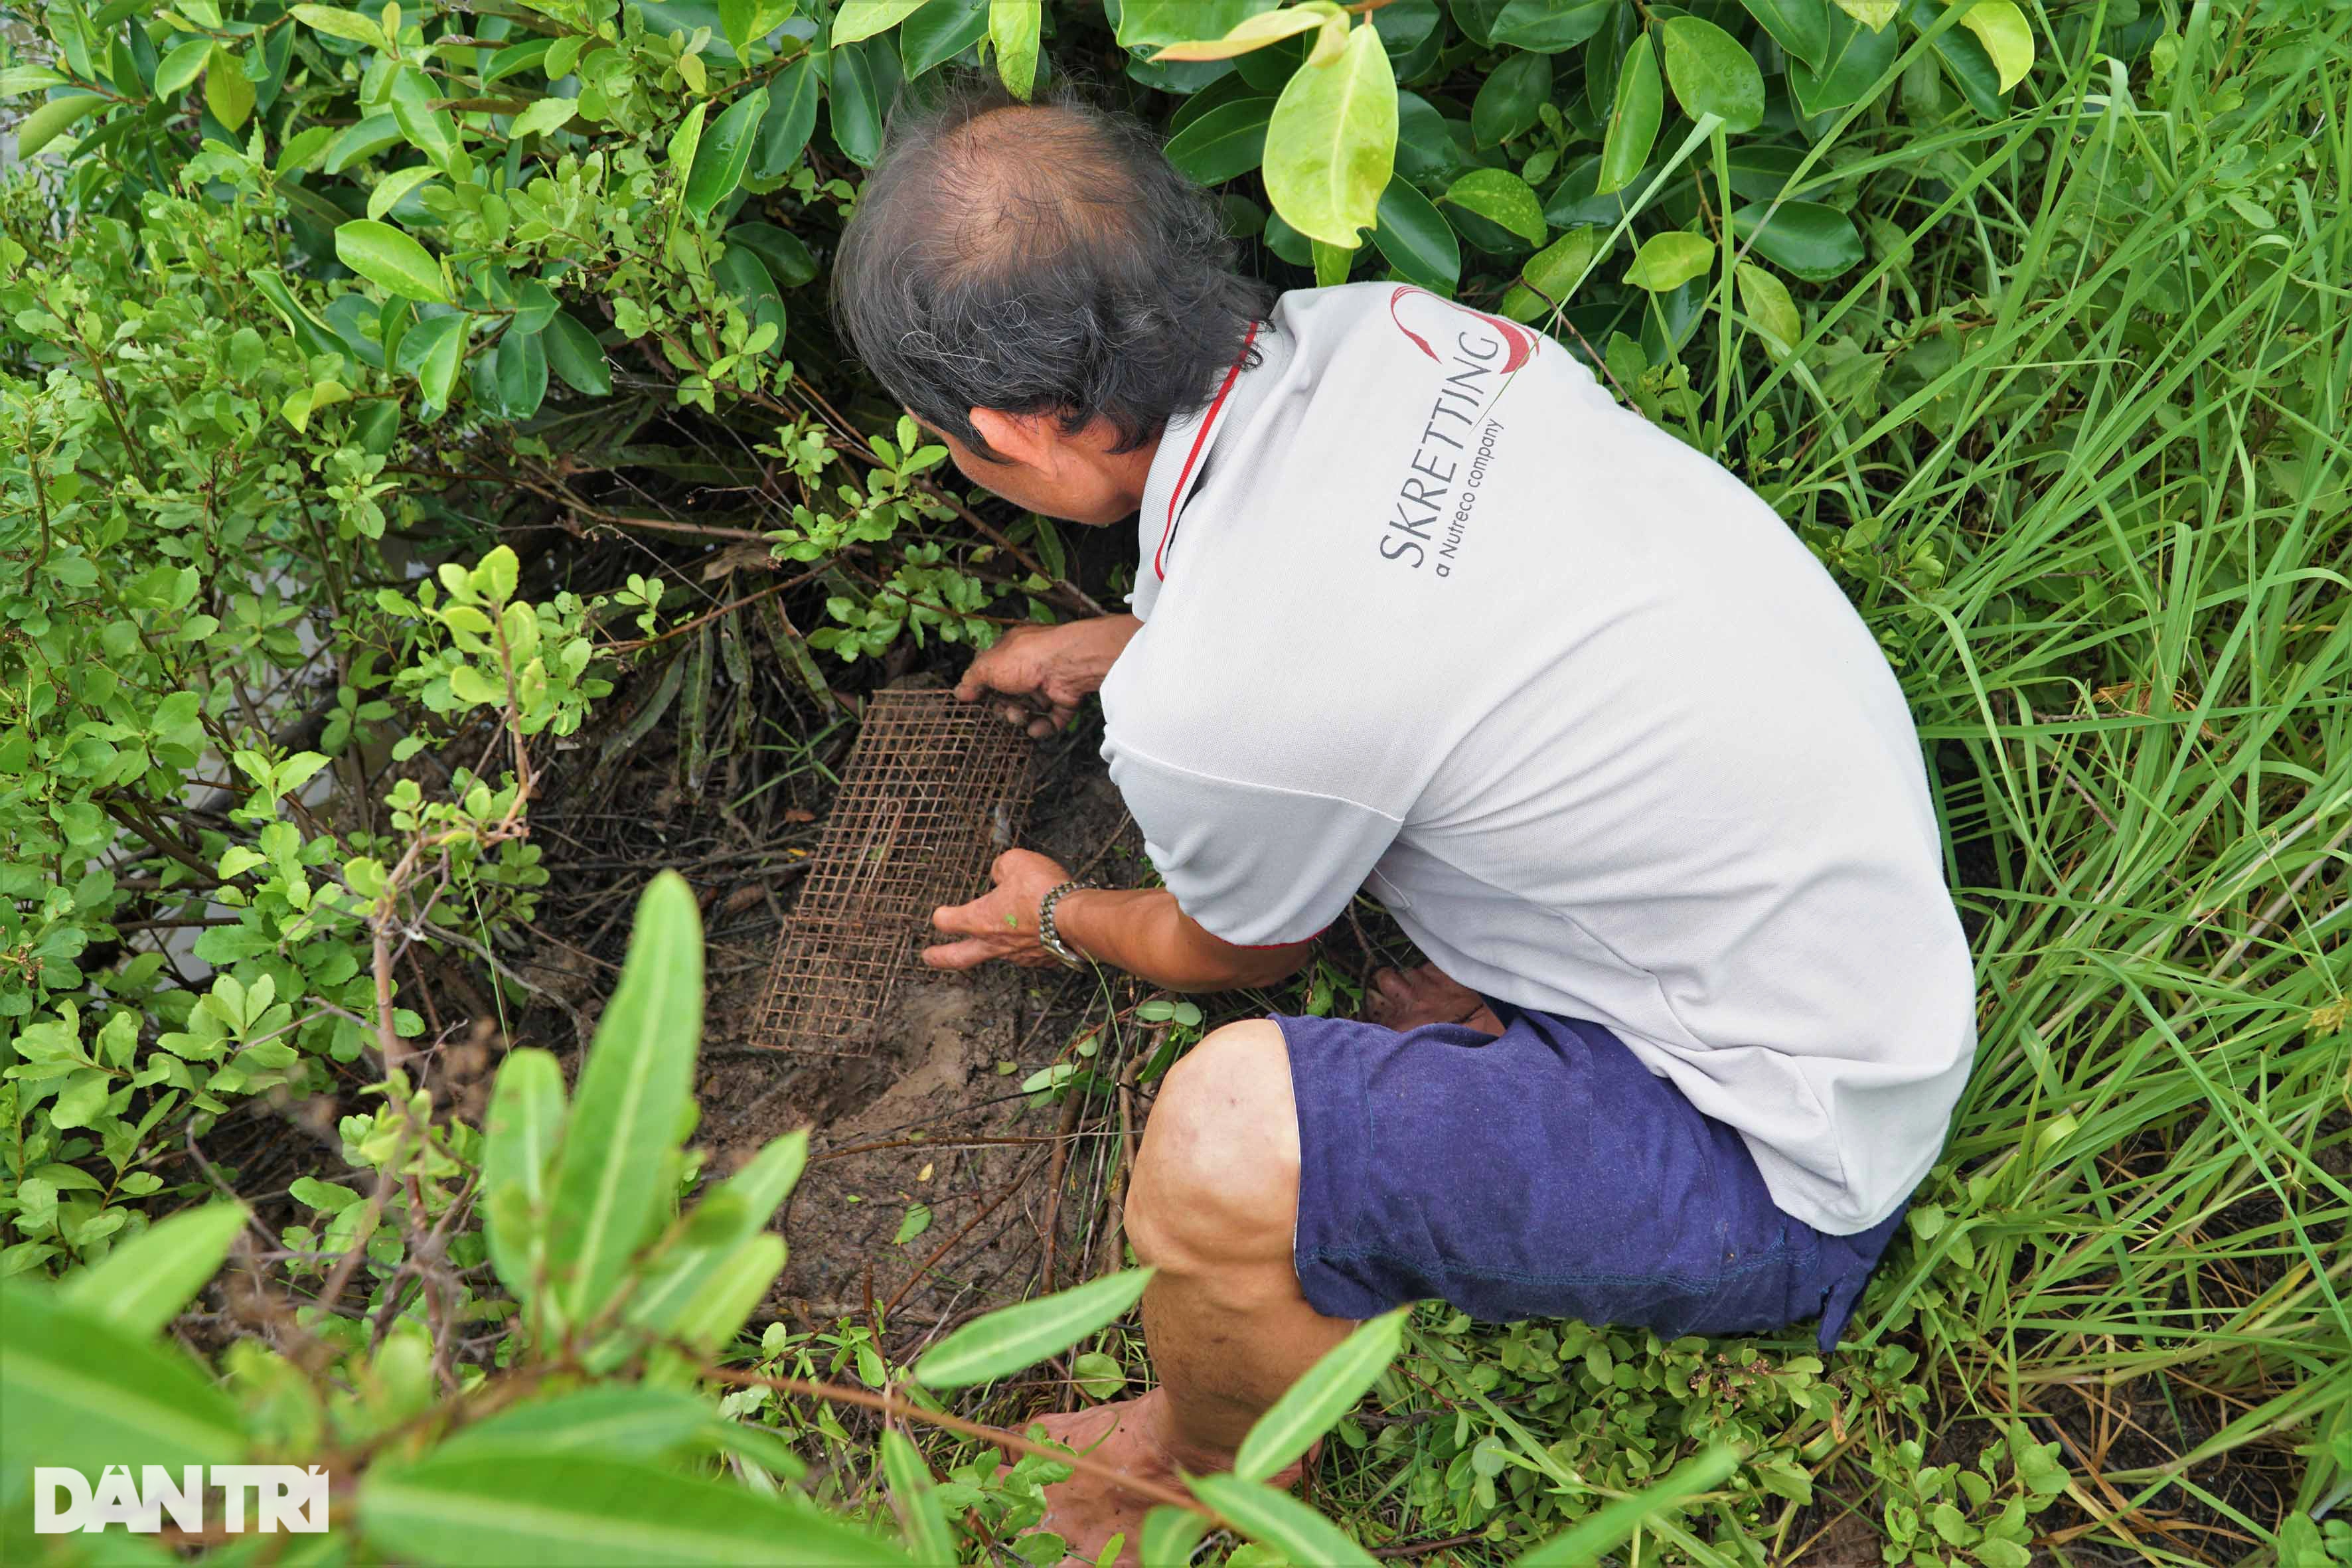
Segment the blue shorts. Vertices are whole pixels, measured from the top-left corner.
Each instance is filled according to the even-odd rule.
[[[1653,1330],[1664,1338],[1768,1331],[1818,1316],[1822,1351],[1832,1349],[1903,1211],[1862,1234],[1832,1237],[1779,1210],[1738,1134],[1701,1112],[1601,1026],[1490,1004],[1507,1029],[1497,1039],[1450,1024],[1399,1032],[1362,1021],[1281,1016],[1297,1107],[1302,1162],[1294,1260],[1307,1300],[1325,1315],[1361,1320],[1407,1301],[1437,1298],[1484,1321],[1553,1317]]]

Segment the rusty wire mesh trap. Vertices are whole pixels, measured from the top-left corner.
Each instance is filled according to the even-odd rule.
[[[879,691],[870,699],[795,906],[779,938],[752,1038],[782,1050],[857,1057],[873,1051],[877,1023],[899,976],[929,936],[934,909],[978,896],[994,855],[1013,843],[1024,823],[1029,795],[1030,742],[991,709],[958,701],[950,691],[916,689]]]

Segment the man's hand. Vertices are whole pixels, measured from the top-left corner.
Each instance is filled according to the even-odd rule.
[[[1008,721],[1024,727],[1033,737],[1042,738],[1065,725],[1086,697],[1098,689],[1121,651],[1142,626],[1134,616],[1119,615],[1053,626],[1015,626],[971,663],[955,690],[958,698],[971,702],[991,692],[1021,700],[998,705]]]
[[[932,923],[941,934],[963,939],[929,947],[923,953],[924,963],[935,968],[961,971],[992,960],[1006,960],[1030,968],[1055,966],[1061,962],[1044,947],[1038,937],[1038,918],[1043,897],[1069,878],[1067,870],[1045,856],[1013,848],[1000,855],[992,867],[992,890],[971,903],[936,910]]]

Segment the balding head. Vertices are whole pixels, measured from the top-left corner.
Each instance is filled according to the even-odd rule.
[[[1137,123],[1070,100],[1024,106],[995,89],[953,88],[943,104],[894,120],[887,152],[863,192],[834,271],[835,315],[870,370],[921,419],[987,455],[991,448],[969,419],[975,406],[1017,415],[1051,414],[1072,432],[1104,418],[1129,450],[1207,401],[1268,302],[1265,289],[1238,275],[1213,200],[1169,165],[1153,140]]]

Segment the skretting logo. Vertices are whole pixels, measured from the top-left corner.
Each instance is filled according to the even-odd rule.
[[[252,1494],[257,1528],[262,1532],[324,1533],[329,1528],[329,1474],[319,1467],[238,1465],[181,1468],[177,1474],[166,1467],[145,1466],[135,1483],[127,1466],[108,1467],[94,1488],[81,1470],[37,1466],[34,1471],[35,1533],[98,1532],[116,1524],[142,1534],[161,1531],[165,1515],[182,1531],[204,1531],[207,1482],[226,1496],[225,1527],[233,1535],[247,1531],[247,1497]]]

